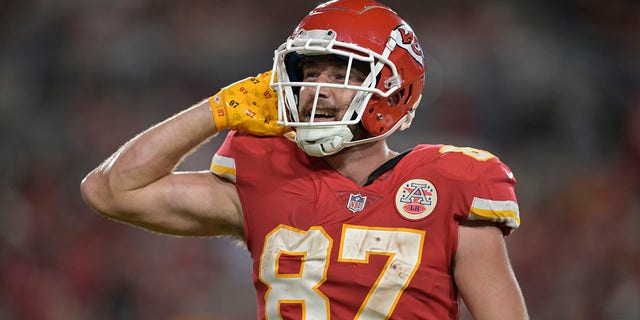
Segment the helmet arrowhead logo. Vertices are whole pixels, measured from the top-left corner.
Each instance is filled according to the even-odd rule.
[[[423,52],[415,34],[413,30],[406,24],[402,24],[395,29],[391,34],[395,33],[394,37],[398,46],[408,51],[411,55],[420,65],[424,65]]]

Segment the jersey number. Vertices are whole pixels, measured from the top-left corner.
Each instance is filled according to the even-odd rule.
[[[440,148],[440,153],[453,152],[458,152],[475,159],[479,161],[486,161],[490,159],[495,157],[494,155],[487,151],[479,149],[468,147],[459,147],[447,145]]]
[[[322,227],[312,227],[307,232],[289,226],[281,225],[267,235],[260,263],[259,278],[268,288],[265,297],[265,314],[267,319],[281,319],[280,304],[293,303],[301,305],[304,319],[329,319],[330,312],[329,299],[318,289],[326,279],[331,262],[329,258],[333,244],[333,240]],[[388,259],[361,305],[354,319],[382,319],[389,318],[402,293],[413,277],[420,264],[423,250],[424,231],[400,228],[367,227],[352,225],[343,225],[337,263],[343,262],[368,264],[369,255],[387,255]],[[298,257],[301,265],[293,272],[280,270],[280,260],[284,255]]]

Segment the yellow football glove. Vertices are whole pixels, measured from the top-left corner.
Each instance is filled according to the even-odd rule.
[[[220,131],[227,128],[244,132],[260,136],[277,136],[293,130],[289,127],[282,126],[277,124],[277,93],[269,87],[271,71],[267,71],[254,77],[249,77],[234,83],[221,89],[218,93],[208,99],[217,130]]]

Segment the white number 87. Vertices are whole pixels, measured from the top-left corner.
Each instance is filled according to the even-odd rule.
[[[266,305],[265,315],[267,319],[280,319],[280,305],[284,303],[296,303],[301,305],[304,319],[329,319],[330,310],[329,299],[318,289],[325,280],[330,263],[329,254],[333,245],[333,239],[320,227],[313,227],[305,231],[288,226],[280,225],[267,235],[263,252],[260,261],[259,279],[268,287],[265,297]],[[370,254],[387,255],[389,259],[358,310],[355,319],[384,319],[390,316],[400,296],[413,277],[421,261],[425,232],[420,230],[397,228],[366,227],[353,225],[343,225],[338,262],[368,263]],[[279,259],[282,254],[302,256],[302,265],[298,274],[279,273]]]

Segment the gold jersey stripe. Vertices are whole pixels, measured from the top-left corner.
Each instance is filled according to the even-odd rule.
[[[235,183],[236,181],[236,171],[235,160],[232,158],[222,156],[215,154],[211,162],[210,171],[219,176],[227,178]]]
[[[500,222],[513,229],[517,228],[520,224],[519,208],[516,202],[510,200],[500,201],[492,200],[475,197],[474,198],[471,206],[469,220],[488,220],[496,222]]]

